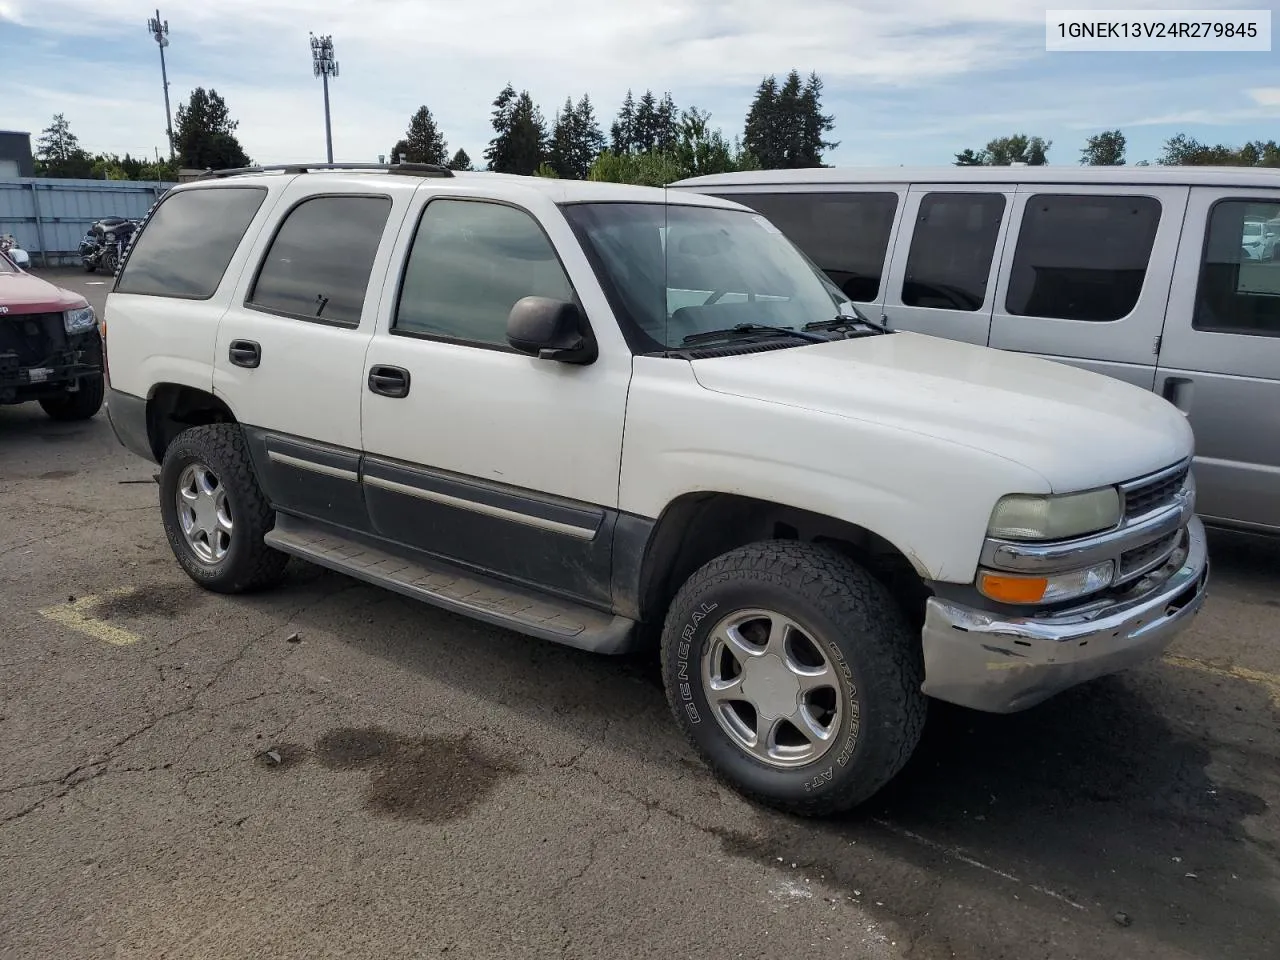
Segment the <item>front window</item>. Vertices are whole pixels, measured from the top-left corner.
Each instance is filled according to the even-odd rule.
[[[748,325],[802,330],[806,324],[832,320],[843,297],[810,261],[765,218],[753,212],[692,205],[606,202],[566,205],[565,214],[594,261],[621,321],[632,326],[632,342],[644,353],[687,347],[687,338]]]
[[[10,274],[17,273],[18,271],[15,265],[9,260],[7,256],[0,254],[0,274]]]

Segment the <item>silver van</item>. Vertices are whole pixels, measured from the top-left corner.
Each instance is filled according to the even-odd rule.
[[[1280,535],[1280,254],[1271,232],[1280,215],[1280,170],[1259,167],[1024,167],[836,168],[761,171],[690,178],[670,186],[742,202],[771,219],[866,313],[892,327],[1042,356],[1104,373],[1156,391],[1184,412],[1196,433],[1197,509],[1206,523]]]

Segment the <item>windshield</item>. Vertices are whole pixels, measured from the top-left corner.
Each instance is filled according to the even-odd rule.
[[[843,296],[808,259],[765,218],[752,212],[701,206],[653,203],[586,203],[566,206],[565,213],[591,255],[621,319],[631,323],[646,352],[681,347],[687,337],[748,325],[802,329],[805,324],[833,319]]]
[[[16,273],[19,271],[14,264],[10,261],[6,255],[0,253],[0,274],[7,274]]]

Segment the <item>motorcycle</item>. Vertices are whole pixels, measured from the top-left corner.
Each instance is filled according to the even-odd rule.
[[[100,268],[109,273],[115,273],[134,234],[140,225],[140,221],[116,217],[110,217],[94,222],[80,243],[79,252],[85,270],[91,274]]]
[[[11,234],[0,235],[0,253],[8,257],[18,268],[27,269],[30,265],[29,254],[18,246],[16,239]]]

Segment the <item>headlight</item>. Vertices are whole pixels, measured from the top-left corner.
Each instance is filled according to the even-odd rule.
[[[1083,493],[1060,496],[1013,495],[1002,498],[993,510],[988,531],[991,536],[1011,540],[1049,540],[1068,539],[1114,527],[1121,520],[1121,504],[1119,492],[1113,487]]]
[[[1114,577],[1114,561],[1108,560],[1093,566],[1075,571],[1037,576],[1027,576],[988,571],[981,571],[977,581],[980,592],[991,599],[1008,604],[1030,604],[1053,603],[1082,597],[1108,587]]]
[[[64,311],[64,329],[69,334],[75,334],[87,332],[95,327],[96,321],[94,310],[91,306],[82,308]]]

